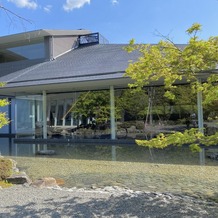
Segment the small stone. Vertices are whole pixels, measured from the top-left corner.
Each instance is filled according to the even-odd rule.
[[[92,185],[91,188],[92,189],[97,189],[97,186],[96,185]]]
[[[52,177],[46,177],[41,179],[40,179],[33,182],[32,185],[38,187],[38,188],[51,187],[56,187],[58,186],[56,180]]]
[[[109,192],[113,192],[114,190],[114,188],[110,186],[106,186],[103,190]]]
[[[64,180],[60,178],[56,178],[55,180],[56,180],[57,185],[61,186],[65,184],[65,181]]]
[[[11,175],[11,176],[6,179],[7,181],[8,182],[14,184],[23,184],[27,183],[30,184],[32,182],[30,178],[29,178],[25,172],[19,172],[19,173]]]

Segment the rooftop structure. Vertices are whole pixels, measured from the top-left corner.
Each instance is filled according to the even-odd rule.
[[[9,94],[14,96],[19,92],[26,92],[33,93],[31,90],[38,94],[45,90],[52,92],[55,87],[55,92],[60,91],[67,91],[70,87],[72,90],[79,89],[91,89],[96,88],[96,82],[101,81],[98,88],[105,88],[111,85],[126,86],[130,79],[122,77],[128,65],[129,60],[136,60],[138,56],[137,51],[129,54],[122,48],[126,45],[118,44],[110,44],[102,37],[97,33],[90,33],[86,30],[68,31],[57,31],[39,30],[32,32],[13,35],[6,37],[0,37],[0,64],[1,68],[0,75],[0,81],[5,82],[6,85],[0,92],[5,95]]]

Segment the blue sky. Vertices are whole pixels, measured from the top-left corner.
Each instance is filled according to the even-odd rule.
[[[128,43],[130,39],[134,38],[137,43],[156,43],[161,39],[160,34],[165,35],[169,35],[172,40],[176,43],[187,43],[188,37],[184,31],[196,22],[202,24],[203,29],[200,36],[205,39],[211,36],[218,36],[218,0],[0,0],[0,5],[13,12],[31,21],[31,24],[17,18],[10,13],[2,9],[0,11],[0,36],[39,29],[88,29],[94,32],[99,32],[112,43]]]

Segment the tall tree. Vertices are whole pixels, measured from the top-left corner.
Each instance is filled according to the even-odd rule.
[[[218,88],[216,84],[218,81],[218,77],[216,74],[216,69],[218,61],[218,37],[211,37],[207,40],[203,40],[198,37],[198,34],[201,29],[201,25],[195,22],[186,32],[189,34],[190,38],[186,45],[175,45],[170,39],[166,37],[157,44],[156,45],[142,44],[134,44],[134,40],[131,40],[129,46],[126,47],[126,51],[131,52],[135,50],[139,51],[141,55],[137,61],[129,64],[129,66],[126,71],[126,76],[131,77],[135,82],[129,85],[138,89],[139,90],[150,83],[155,83],[162,82],[165,89],[165,96],[171,99],[175,98],[174,90],[177,88],[176,84],[185,82],[189,84],[193,93],[202,92],[204,96],[204,104],[211,104],[218,99]],[[152,139],[155,143],[137,140],[137,144],[148,146],[164,147],[170,144],[174,141],[174,144],[181,144],[188,141],[184,141],[184,134],[189,135],[189,142],[196,148],[196,139],[206,142],[209,140],[208,144],[215,143],[208,139],[206,141],[202,140],[205,136],[196,130],[191,130],[184,133],[176,133],[170,136],[161,135],[155,139]]]

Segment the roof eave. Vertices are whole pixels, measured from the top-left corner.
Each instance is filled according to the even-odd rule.
[[[0,37],[0,46],[3,45],[17,42],[28,41],[36,41],[40,38],[42,38],[46,36],[74,36],[86,34],[91,33],[91,31],[89,30],[55,30],[43,29],[39,29],[41,30],[37,30],[26,32],[14,34]]]

